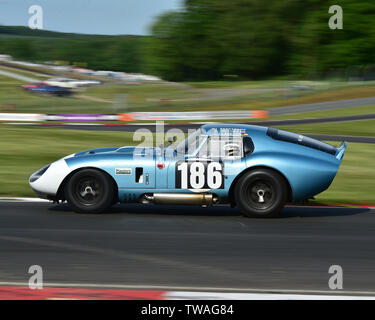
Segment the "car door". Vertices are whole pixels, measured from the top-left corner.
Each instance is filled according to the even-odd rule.
[[[242,136],[221,136],[219,137],[212,137],[211,140],[210,153],[212,161],[220,161],[223,165],[223,179],[224,183],[223,188],[225,192],[223,194],[228,192],[231,185],[233,181],[242,170],[246,167],[246,163],[243,156],[243,143]]]
[[[199,190],[208,187],[206,178],[207,164],[210,160],[207,156],[202,156],[197,153],[204,147],[208,137],[205,135],[196,135],[196,139],[192,144],[192,141],[189,142],[189,148],[185,152],[187,153],[176,153],[171,156],[170,155],[166,157],[167,175],[167,181],[166,186],[168,190],[173,190],[177,192],[185,192],[188,190]],[[194,144],[194,148],[190,147]],[[193,173],[193,177],[191,177],[191,173]]]
[[[168,168],[168,189],[172,189],[182,192],[188,190],[199,192],[209,192],[217,189],[218,191],[229,188],[231,182],[242,167],[244,169],[242,141],[242,137],[235,137],[207,136],[199,145],[196,151],[190,154],[186,154],[184,158],[176,159],[170,162]]]

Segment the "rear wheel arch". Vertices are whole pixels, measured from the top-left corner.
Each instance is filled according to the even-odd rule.
[[[236,185],[241,178],[243,176],[249,172],[254,171],[259,169],[268,170],[272,171],[280,176],[284,181],[288,189],[287,192],[287,202],[292,202],[293,200],[293,193],[292,188],[290,183],[283,173],[282,173],[278,170],[271,167],[265,166],[254,166],[248,168],[244,170],[235,178],[230,187],[228,195],[229,202],[233,208],[234,207],[236,206],[234,193]]]
[[[111,180],[114,186],[115,190],[114,200],[116,203],[119,199],[118,198],[118,186],[114,178],[107,172],[103,170],[96,167],[81,167],[71,172],[65,177],[63,181],[60,185],[57,194],[56,199],[59,200],[66,200],[64,194],[64,190],[66,185],[72,176],[80,171],[88,169],[96,170],[101,172],[108,176]]]

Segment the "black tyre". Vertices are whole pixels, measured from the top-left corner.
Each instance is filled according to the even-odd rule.
[[[245,174],[238,182],[235,187],[235,197],[236,203],[244,215],[248,217],[263,218],[270,218],[275,217],[278,215],[285,205],[287,194],[287,187],[283,178],[277,173],[271,170],[263,169],[256,169]]]
[[[112,180],[106,173],[93,169],[86,169],[79,171],[72,176],[66,185],[64,190],[66,200],[67,198],[68,203],[73,210],[78,213],[100,213],[111,207],[115,198],[115,191],[116,189]]]

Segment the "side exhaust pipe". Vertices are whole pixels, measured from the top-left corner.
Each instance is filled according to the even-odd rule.
[[[144,203],[165,204],[178,205],[200,205],[206,207],[218,203],[219,200],[218,197],[211,194],[196,194],[174,193],[155,193],[153,194],[145,194],[142,198],[141,202]]]

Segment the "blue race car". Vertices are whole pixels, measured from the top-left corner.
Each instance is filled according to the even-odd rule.
[[[39,85],[34,85],[24,86],[25,89],[37,94],[54,96],[65,97],[72,95],[72,91],[67,88],[55,86],[53,86],[46,84],[37,84]]]
[[[49,199],[57,202],[66,200],[74,211],[80,213],[98,213],[104,211],[116,203],[133,203],[176,204],[209,206],[215,204],[229,204],[233,207],[237,205],[245,216],[266,218],[278,215],[286,203],[309,199],[327,189],[335,177],[347,147],[347,142],[337,147],[300,135],[272,128],[256,126],[232,124],[209,124],[201,127],[178,144],[173,145],[174,139],[170,139],[171,146],[149,147],[123,147],[95,149],[81,152],[65,157],[35,172],[30,178],[30,185],[39,197]]]

